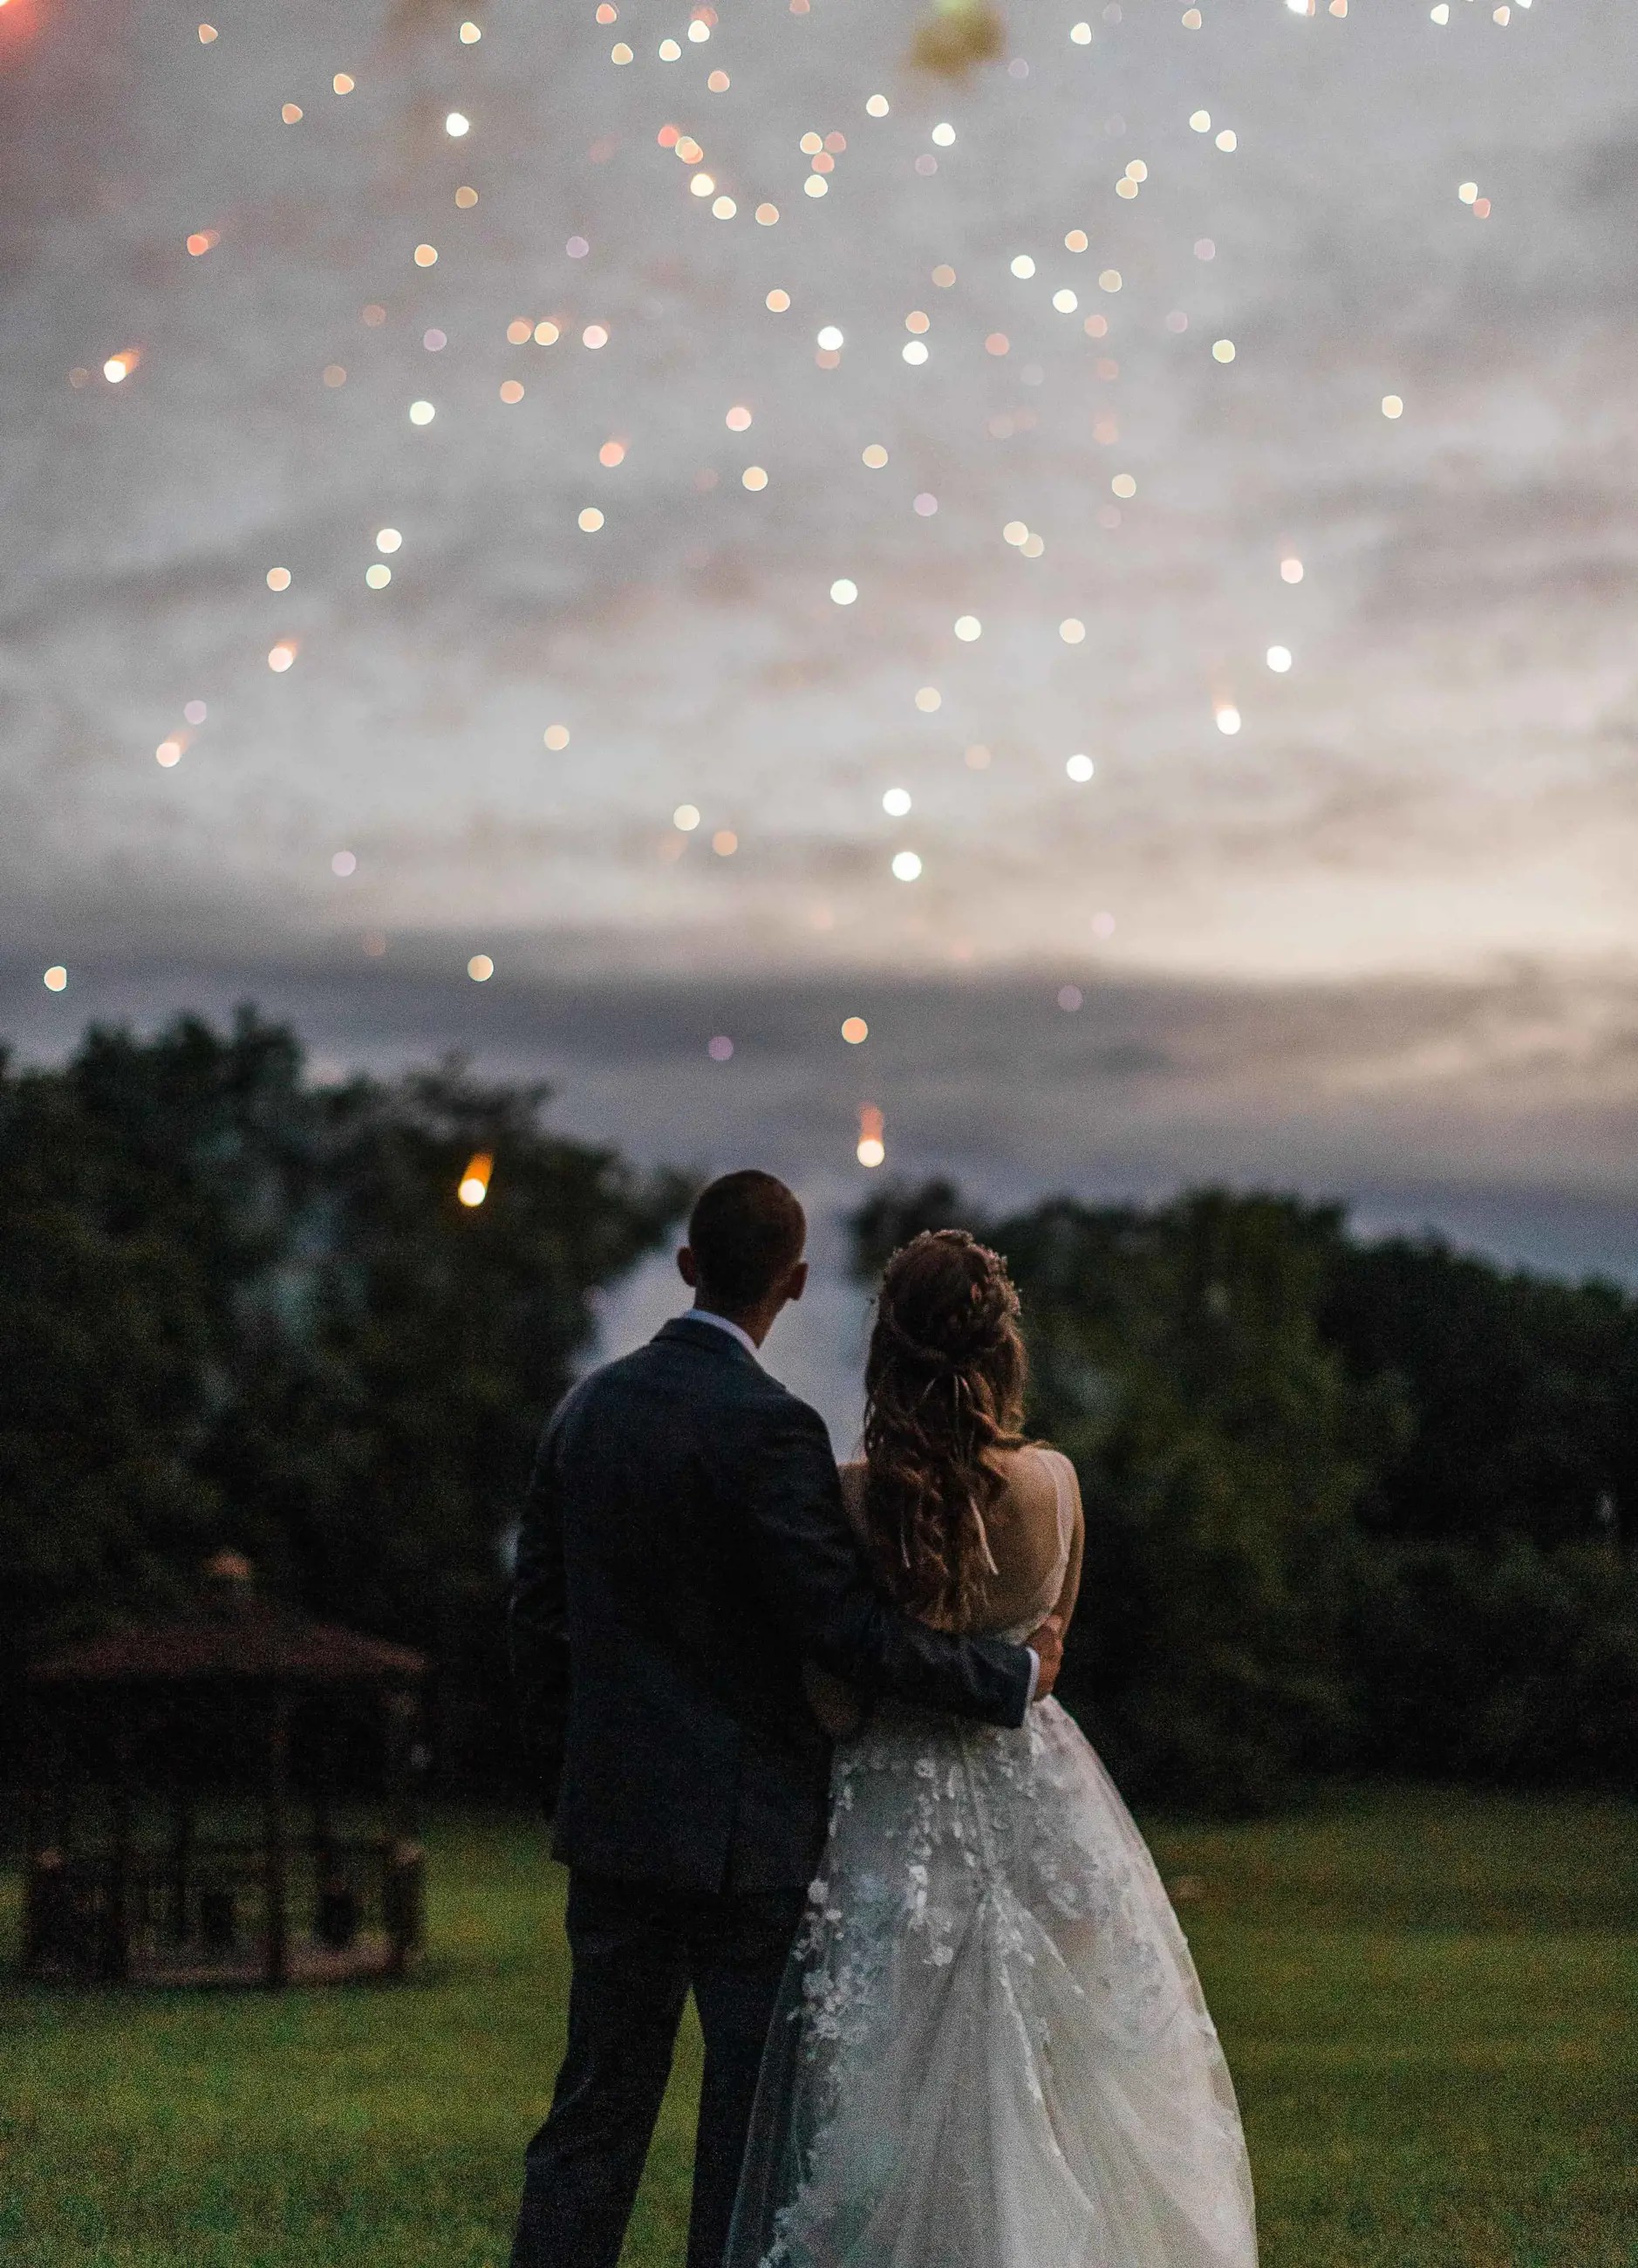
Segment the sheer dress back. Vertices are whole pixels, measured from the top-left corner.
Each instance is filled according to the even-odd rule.
[[[1142,1840],[1089,1743],[1052,1699],[1009,1731],[888,1704],[836,1746],[830,1834],[768,2047],[726,2268],[1256,2268],[1252,2193],[1233,2088],[1184,1938]],[[1080,1573],[1081,1527],[1072,1467],[1054,1451],[1020,1451],[988,1534],[995,1572],[981,1626],[1024,1639],[1054,1607],[1072,1609]],[[846,1468],[843,1488],[857,1505],[861,1468]]]

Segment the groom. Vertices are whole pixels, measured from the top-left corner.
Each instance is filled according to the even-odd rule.
[[[805,1705],[801,1663],[812,1656],[860,1690],[1000,1725],[1017,1725],[1057,1675],[1061,1632],[1049,1622],[1026,1647],[941,1635],[904,1616],[873,1587],[846,1517],[824,1422],[762,1369],[757,1353],[778,1314],[805,1288],[804,1215],[793,1193],[768,1174],[745,1170],[717,1180],[698,1198],[677,1263],[695,1303],[645,1346],[587,1377],[548,1423],[525,1504],[510,1615],[512,1662],[523,1721],[569,1879],[566,1921],[573,1965],[568,2042],[549,2117],[529,2145],[512,2268],[615,2268],[691,1988],[705,2042],[687,2268],[720,2268],[766,2034],[826,1829],[828,1749]]]

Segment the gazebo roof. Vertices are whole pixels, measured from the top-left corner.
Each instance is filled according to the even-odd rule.
[[[425,1657],[416,1651],[331,1624],[313,1622],[256,1594],[249,1565],[236,1554],[223,1553],[209,1566],[211,1595],[190,1614],[165,1623],[133,1628],[72,1645],[32,1666],[30,1679],[45,1684],[173,1683],[209,1681],[398,1684],[420,1679],[426,1671]]]

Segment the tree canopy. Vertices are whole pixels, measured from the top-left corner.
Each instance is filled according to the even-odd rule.
[[[687,1201],[687,1182],[550,1131],[545,1088],[482,1083],[456,1060],[391,1079],[314,1079],[294,1034],[244,1009],[226,1031],[189,1016],[151,1036],[93,1027],[67,1064],[0,1072],[0,1683],[33,1649],[177,1603],[210,1550],[231,1545],[292,1603],[426,1650],[438,1665],[439,1752],[464,1785],[505,1777],[513,1758],[501,1631],[506,1541],[541,1422],[593,1344],[599,1296],[661,1238]],[[867,1279],[914,1228],[959,1222],[1003,1250],[1023,1292],[1032,1368],[1032,1425],[1076,1458],[1089,1514],[1086,1579],[1063,1688],[1132,1793],[1223,1809],[1268,1806],[1321,1771],[1414,1771],[1472,1778],[1634,1783],[1638,1725],[1638,1300],[1607,1282],[1571,1284],[1501,1269],[1430,1240],[1359,1241],[1338,1206],[1204,1189],[1148,1209],[1054,1199],[995,1218],[941,1182],[879,1192],[854,1218],[856,1269]],[[488,1160],[481,1204],[458,1195],[473,1159]]]
[[[990,1219],[945,1182],[880,1194],[854,1218],[857,1271],[870,1281],[893,1248],[922,1226],[966,1226],[1005,1253],[1022,1292],[1032,1366],[1032,1425],[1076,1459],[1088,1513],[1086,1572],[1064,1691],[1089,1716],[1122,1784],[1164,1797],[1229,1808],[1263,1806],[1321,1769],[1420,1770],[1470,1778],[1632,1779],[1638,1749],[1638,1578],[1621,1535],[1638,1502],[1638,1302],[1610,1285],[1554,1283],[1453,1253],[1435,1240],[1355,1241],[1339,1207],[1207,1189],[1150,1209],[1054,1201]]]
[[[637,1174],[615,1154],[545,1130],[546,1089],[481,1084],[454,1060],[397,1079],[314,1082],[293,1033],[244,1009],[225,1033],[188,1016],[151,1038],[95,1027],[61,1069],[0,1070],[0,1364],[9,1387],[0,1420],[0,1657],[171,1601],[213,1545],[246,1550],[268,1586],[315,1609],[430,1649],[445,1667],[445,1716],[491,1718],[498,1704],[501,1550],[541,1423],[593,1336],[598,1295],[657,1241],[687,1196],[678,1176]],[[493,1160],[484,1202],[463,1205],[457,1188],[474,1152]]]

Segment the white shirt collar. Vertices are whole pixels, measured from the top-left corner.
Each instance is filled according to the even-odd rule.
[[[728,1318],[712,1312],[695,1307],[688,1311],[688,1319],[711,1325],[726,1332],[738,1342],[753,1359],[759,1359],[759,1351],[756,1342],[742,1326]]]

